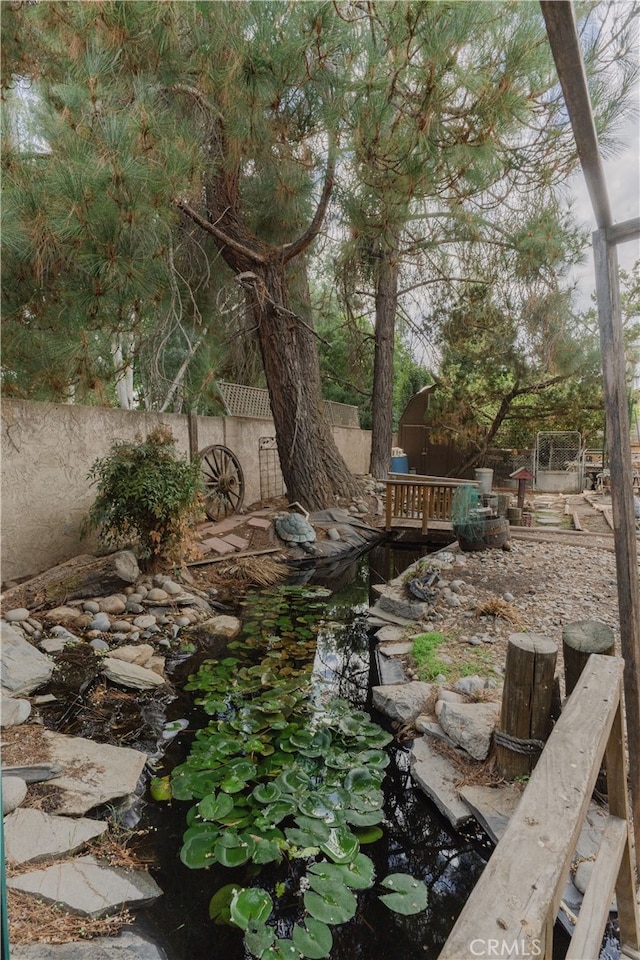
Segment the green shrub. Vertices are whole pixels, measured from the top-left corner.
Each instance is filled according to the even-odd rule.
[[[110,549],[132,543],[146,569],[157,567],[162,560],[177,563],[184,559],[190,530],[201,512],[201,472],[199,463],[190,463],[178,456],[170,429],[162,424],[152,431],[144,441],[138,436],[134,442],[116,441],[112,446],[110,455],[95,461],[89,473],[89,479],[97,486],[98,494],[86,518],[83,532],[95,529],[104,545]]]

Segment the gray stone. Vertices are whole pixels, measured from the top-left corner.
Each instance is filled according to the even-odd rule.
[[[126,644],[116,648],[111,651],[111,657],[131,663],[137,664],[144,667],[154,654],[154,648],[149,644]]]
[[[70,634],[66,636],[56,636],[43,639],[39,644],[39,648],[46,653],[52,653],[61,652],[67,646],[79,643],[78,638]]]
[[[428,604],[407,599],[398,588],[389,588],[389,592],[382,593],[377,605],[384,611],[400,617],[415,621],[425,617],[429,609]]]
[[[455,595],[450,595],[445,598],[448,606],[453,607],[459,607],[461,604],[459,597]]]
[[[241,622],[238,618],[227,615],[220,615],[206,620],[202,625],[203,629],[218,636],[225,637],[231,639],[240,633],[242,626]]]
[[[150,689],[162,685],[165,681],[154,672],[136,664],[110,657],[106,657],[103,662],[103,671],[105,676],[114,682],[126,687],[136,689]]]
[[[68,736],[45,729],[43,736],[47,742],[49,760],[62,768],[62,776],[56,779],[57,793],[60,799],[55,813],[71,815],[81,815],[96,806],[127,796],[135,791],[140,776],[147,760],[146,754],[130,748],[96,743],[84,738]]]
[[[504,592],[502,599],[506,602],[510,602],[508,603],[514,602],[515,598],[513,594],[509,592]]]
[[[7,622],[12,623],[17,623],[26,621],[29,619],[30,615],[29,611],[25,608],[15,608],[8,611],[3,615],[3,619]]]
[[[136,616],[133,622],[135,627],[137,627],[142,630],[147,630],[156,625],[156,616],[149,614],[146,615]]]
[[[456,703],[461,703],[465,702],[464,697],[459,693],[440,686],[438,693],[438,700],[440,701]]]
[[[373,707],[391,719],[406,723],[412,722],[422,713],[433,691],[433,685],[420,681],[412,681],[402,684],[373,687]]]
[[[110,915],[127,904],[143,905],[151,903],[161,895],[162,891],[151,877],[143,871],[102,867],[94,857],[85,856],[38,870],[25,873],[7,880],[7,887],[29,893],[51,903],[62,904],[72,912],[80,915],[96,918]]]
[[[460,795],[491,840],[497,844],[502,837],[522,795],[523,789],[513,784],[505,784],[498,787],[476,786],[463,786],[460,790]]]
[[[47,683],[53,672],[55,664],[49,658],[21,636],[10,624],[0,621],[0,678],[2,687],[11,694],[17,695],[30,693]]]
[[[117,616],[125,612],[126,608],[126,600],[117,595],[113,595],[99,600],[101,613],[102,612]]]
[[[334,527],[327,529],[327,536],[330,540],[335,541],[341,540],[341,535],[339,530]]]
[[[147,588],[139,588],[129,595],[128,596],[127,603],[135,603],[140,604],[146,596],[147,592]]]
[[[433,721],[427,716],[419,716],[414,723],[417,731],[427,736],[441,741],[454,748],[457,746],[445,733],[439,723]]]
[[[126,605],[126,609],[127,613],[137,615],[143,614],[145,609],[143,605],[139,602],[133,601],[129,598]]]
[[[106,652],[110,650],[109,644],[105,641],[99,638],[94,638],[96,639],[91,640],[89,645],[97,652]]]
[[[22,809],[14,812],[4,820],[4,829],[5,851],[8,862],[20,864],[63,855],[76,851],[91,840],[105,833],[109,829],[106,822],[83,818],[74,818],[50,815],[35,809]]]
[[[83,610],[88,613],[95,614],[100,613],[100,606],[98,602],[93,600],[88,600],[83,603]]]
[[[381,655],[376,650],[376,662],[378,670],[378,674],[381,686],[395,685],[404,684],[407,680],[401,661]]]
[[[457,681],[454,685],[455,690],[464,694],[471,695],[485,689],[485,680],[478,676],[473,676],[469,677],[464,677]]]
[[[595,864],[590,860],[582,860],[579,864],[575,872],[573,881],[578,891],[584,895],[591,880]],[[615,894],[609,907],[611,912],[617,912],[617,899]]]
[[[2,810],[3,816],[12,812],[18,808],[24,800],[27,794],[27,783],[22,778],[15,776],[8,776],[2,775]]]
[[[44,762],[39,764],[34,764],[23,766],[5,765],[3,768],[3,775],[14,776],[20,777],[27,783],[37,783],[57,778],[61,775],[62,769],[57,765]]]
[[[500,710],[499,704],[491,703],[484,703],[458,704],[444,702],[439,718],[440,724],[447,735],[473,758],[480,761],[486,759],[490,749],[492,735],[499,716]]]
[[[31,704],[28,700],[12,697],[5,691],[0,688],[0,726],[5,727],[16,726],[25,722],[31,714]]]
[[[158,603],[166,602],[169,598],[169,594],[163,589],[157,587],[150,589],[146,596],[146,600]]]
[[[381,654],[386,657],[398,657],[405,656],[412,653],[413,649],[413,641],[406,641],[404,642],[397,642],[380,644],[378,648]]]
[[[81,616],[81,611],[74,607],[62,605],[47,611],[44,618],[49,621],[60,622],[67,620],[74,620]]]
[[[467,806],[459,799],[455,785],[460,777],[459,771],[430,745],[427,738],[423,737],[414,742],[411,752],[411,776],[415,783],[434,802],[436,806],[456,829],[471,819],[471,814]]]
[[[116,937],[108,938],[104,937],[80,942],[72,942],[61,944],[49,944],[41,943],[20,946],[12,945],[11,950],[12,960],[166,960],[166,954],[159,946],[132,932],[125,929]]]
[[[406,631],[402,627],[389,625],[381,627],[376,633],[375,638],[381,643],[393,643],[403,641],[406,635]]]
[[[115,621],[111,624],[111,632],[119,632],[127,634],[131,632],[133,628],[132,624],[128,621],[119,619]]]
[[[110,630],[111,622],[110,618],[106,612],[100,612],[95,616],[90,625],[90,630],[97,630],[102,632],[106,632]]]
[[[184,594],[184,588],[179,584],[171,580],[165,580],[162,585],[165,592],[171,596],[178,596]]]

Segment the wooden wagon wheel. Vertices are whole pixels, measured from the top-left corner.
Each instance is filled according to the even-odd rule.
[[[245,488],[243,472],[236,455],[224,445],[212,445],[201,451],[200,456],[205,488],[205,512],[211,520],[220,520],[238,511],[243,503]]]

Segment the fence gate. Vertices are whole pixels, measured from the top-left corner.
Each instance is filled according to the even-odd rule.
[[[576,431],[557,431],[555,432],[539,432],[536,439],[535,462],[536,488],[543,490],[557,489],[559,491],[581,490],[583,481],[581,459],[581,434]]]
[[[285,492],[283,476],[281,471],[278,451],[275,437],[260,437],[259,442],[259,458],[260,492],[261,499],[265,500],[283,496]]]

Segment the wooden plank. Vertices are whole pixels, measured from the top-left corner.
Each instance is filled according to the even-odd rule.
[[[572,514],[572,519],[573,525],[575,530],[579,531],[583,530],[579,517],[578,513],[574,511]]]
[[[627,842],[628,830],[627,822],[616,817],[610,816],[607,823],[580,910],[578,920],[566,956],[566,960],[583,960],[587,957],[595,957],[599,956],[602,939],[609,913],[624,849]]]
[[[604,229],[593,234],[593,243],[598,303],[598,313],[605,396],[605,419],[611,481],[611,491],[614,526],[621,650],[625,660],[624,687],[627,724],[633,736],[629,738],[629,758],[632,806],[636,850],[640,849],[640,750],[636,734],[640,727],[640,595],[633,493],[626,378],[626,361],[623,341],[616,247],[607,244]]]
[[[535,943],[546,949],[546,935],[557,914],[571,859],[589,803],[619,702],[623,667],[623,659],[593,655],[554,728],[516,811],[448,938],[439,960],[456,960],[474,955],[470,944],[481,941],[520,941],[530,945],[530,954]]]
[[[186,567],[194,567],[206,565],[248,557],[255,557],[275,553],[283,553],[283,547],[272,547],[262,549],[245,551],[228,554],[221,556],[217,556],[195,561],[188,562]]]
[[[635,218],[620,223],[611,225],[606,228],[606,239],[608,243],[616,244],[633,240],[640,237],[640,218]]]

